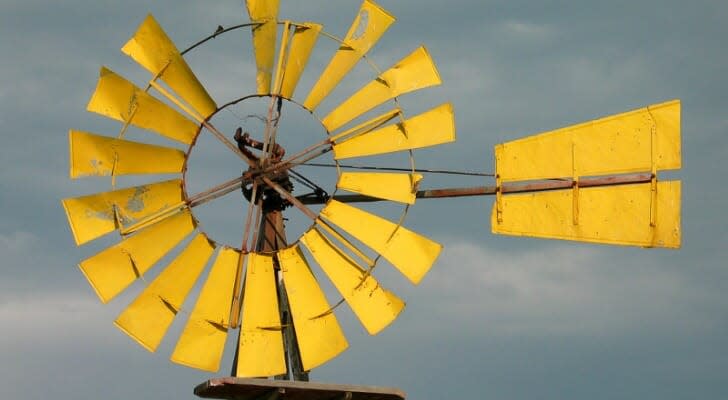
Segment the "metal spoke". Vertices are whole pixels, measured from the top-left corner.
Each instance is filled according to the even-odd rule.
[[[176,105],[191,117],[198,121],[203,126],[213,134],[217,139],[241,158],[252,168],[256,168],[257,167],[256,163],[241,152],[235,144],[233,144],[230,140],[208,121],[187,106],[179,99],[156,82],[156,76],[155,79],[149,82],[149,85],[157,90],[161,94]]]
[[[246,181],[245,177],[242,176],[223,183],[203,192],[197,194],[187,199],[187,204],[191,207],[195,207],[199,205],[204,204],[210,201],[223,196],[233,191],[240,189]]]
[[[122,235],[128,234],[144,227],[153,221],[160,219],[178,211],[186,207],[194,207],[220,197],[241,187],[241,183],[244,179],[242,176],[228,181],[214,187],[166,208],[158,211],[135,222],[133,225],[120,228]]]
[[[291,194],[269,178],[265,176],[260,177],[269,187],[273,189],[277,192],[284,198],[289,201],[292,205],[299,209],[302,213],[315,222],[317,219],[317,214],[307,207]]]
[[[240,309],[242,298],[242,277],[245,258],[248,252],[248,243],[254,207],[256,209],[256,204],[255,199],[257,195],[258,185],[255,181],[253,185],[251,201],[248,207],[243,233],[243,237],[241,246],[241,250],[238,262],[233,291],[233,300],[231,306],[230,326],[234,329],[238,327],[240,318]],[[259,203],[257,208],[261,208]]]
[[[271,98],[269,106],[264,138],[263,155],[261,158],[261,164],[265,166],[265,161],[269,156],[274,147],[278,124],[281,116],[282,101],[280,97],[273,95]],[[273,118],[274,107],[276,107],[276,117]]]
[[[369,267],[374,266],[374,261],[366,255],[338,232],[334,228],[324,221],[318,218],[318,215],[309,208],[305,206],[302,202],[280,186],[268,178],[263,176],[263,181],[277,192],[283,197],[290,202],[304,214],[337,239],[363,261]]]
[[[229,139],[210,123],[207,121],[202,121],[202,125],[206,128],[221,142],[229,148],[236,154],[252,168],[257,168],[257,164],[251,159],[241,152],[237,145],[232,143]]]

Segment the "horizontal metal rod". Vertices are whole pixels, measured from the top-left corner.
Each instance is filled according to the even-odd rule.
[[[461,171],[456,171],[432,169],[418,169],[404,168],[386,167],[368,166],[344,164],[340,164],[339,167],[349,169],[373,170],[392,171],[417,172],[439,174],[474,176],[492,177],[495,175],[491,173],[485,173]],[[321,167],[336,167],[336,164],[320,163],[304,163],[300,166]]]
[[[445,198],[495,195],[497,191],[497,186],[478,186],[476,187],[452,188],[421,190],[416,193],[416,198]],[[537,182],[522,184],[503,184],[501,193],[530,193],[565,189],[572,188],[576,182],[570,179],[565,180]],[[578,185],[581,188],[609,186],[627,184],[634,184],[650,182],[652,178],[652,174],[635,174],[633,175],[625,175],[605,177],[585,178],[579,180]],[[364,195],[353,194],[351,195],[337,195],[332,198],[341,202],[373,202],[384,200]],[[305,204],[321,204],[321,199],[307,197],[299,199]]]

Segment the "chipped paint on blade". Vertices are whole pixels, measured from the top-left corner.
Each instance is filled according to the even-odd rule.
[[[356,193],[387,200],[408,204],[414,204],[419,183],[423,176],[419,174],[379,173],[362,173],[342,172],[337,183],[337,188]]]
[[[175,46],[150,13],[139,27],[135,34],[122,48],[122,52],[130,57],[164,82],[180,97],[205,119],[217,110],[217,106],[190,68]]]
[[[404,302],[391,292],[383,288],[375,278],[369,274],[350,257],[333,243],[314,227],[304,234],[301,241],[311,253],[316,261],[326,274],[350,306],[369,334],[374,335],[378,333],[395,320],[405,306]]]
[[[196,227],[189,210],[185,210],[148,227],[125,239],[121,242],[81,262],[79,266],[101,300],[104,304],[113,298],[150,269],[153,265],[186,237]]]
[[[362,4],[360,9],[340,47],[312,89],[304,103],[304,107],[311,111],[315,110],[324,98],[326,98],[359,61],[377,42],[396,19],[373,1],[365,0]]]
[[[674,100],[560,129],[501,144],[495,146],[497,172],[503,182],[570,177],[576,172],[581,176],[589,176],[652,171],[653,162],[656,170],[680,169],[681,165],[680,122],[680,100]]]
[[[160,174],[181,173],[184,165],[185,153],[180,150],[162,146],[152,145],[108,137],[82,131],[70,130],[69,135],[70,165],[70,177],[74,179],[91,176],[115,176],[139,174]]]
[[[233,249],[225,247],[220,249],[218,254],[197,301],[171,357],[171,361],[190,367],[212,372],[218,371],[223,353],[229,325],[230,307],[232,302],[234,278],[240,253]]]
[[[169,106],[107,68],[102,67],[97,87],[87,106],[87,110],[126,123],[155,132],[170,139],[187,144],[192,143],[198,131],[198,125]]]
[[[314,276],[301,250],[297,244],[290,248],[279,250],[278,256],[287,294],[289,301],[298,345],[304,370],[309,371],[325,363],[340,354],[348,347],[348,343],[338,322],[324,294]]]
[[[249,253],[245,283],[241,330],[239,338],[236,377],[263,377],[279,375],[286,372],[286,365],[276,283],[276,279],[273,262],[273,256],[255,253]]]
[[[456,138],[454,114],[452,104],[446,103],[422,114],[406,120],[402,123],[397,123],[363,134],[337,141],[333,148],[334,158],[338,160],[356,157],[361,157],[422,148],[453,142]]]
[[[346,204],[331,199],[321,212],[321,216],[342,229],[360,241],[380,254],[414,284],[418,284],[430,269],[442,250],[442,245],[385,219]]]
[[[253,44],[256,62],[257,72],[256,80],[258,94],[269,94],[271,91],[271,83],[275,53],[277,32],[277,18],[279,6],[279,0],[247,0],[246,4],[251,21],[256,22],[261,24],[252,27]]]
[[[417,90],[441,84],[441,79],[433,61],[425,48],[420,47],[354,94],[323,118],[322,123],[330,133],[375,107],[387,101],[404,94]]]
[[[70,228],[78,246],[118,229],[120,224],[124,226],[129,226],[145,218],[182,202],[183,200],[181,179],[167,181],[133,187],[61,200],[67,215]]]
[[[156,350],[192,288],[205,266],[214,249],[214,245],[200,232],[189,244],[139,296],[115,319],[115,325],[145,348],[151,352]]]
[[[296,87],[305,68],[322,29],[322,25],[313,23],[304,23],[304,24],[293,26],[293,34],[285,65],[280,93],[285,98],[293,98]]]
[[[652,192],[650,183],[639,184],[581,188],[576,192],[572,189],[526,194],[503,195],[501,202],[501,222],[498,221],[496,204],[494,205],[491,217],[491,225],[493,233],[501,234],[570,240],[606,244],[651,247],[679,248],[681,239],[680,216],[680,208],[681,186],[679,181],[657,182],[657,204],[652,205]],[[574,193],[578,194],[578,223],[574,224]],[[655,206],[656,213],[656,222],[654,228],[650,224],[651,206]]]

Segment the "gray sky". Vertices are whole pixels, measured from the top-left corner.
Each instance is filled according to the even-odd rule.
[[[485,1],[379,0],[398,20],[372,52],[373,61],[385,68],[424,43],[438,64],[445,85],[403,97],[402,102],[410,116],[449,100],[455,105],[458,133],[457,143],[415,153],[421,167],[491,171],[493,144],[674,98],[682,99],[683,170],[662,175],[683,181],[683,248],[677,251],[622,248],[490,235],[490,198],[417,202],[405,225],[446,245],[442,256],[420,286],[414,287],[386,268],[376,271],[381,282],[409,302],[401,318],[377,337],[369,337],[345,307],[338,312],[351,349],[311,374],[316,381],[400,387],[413,399],[464,398],[553,399],[724,398],[728,376],[728,268],[726,200],[728,105],[728,56],[724,43],[728,36],[728,3],[717,1]],[[156,354],[149,354],[113,326],[112,321],[141,288],[140,284],[108,305],[101,305],[75,264],[118,240],[110,237],[76,249],[59,199],[110,189],[106,180],[71,181],[68,177],[68,128],[116,135],[119,125],[84,111],[103,64],[142,85],[149,75],[118,51],[148,12],[152,12],[179,47],[185,47],[217,28],[248,21],[242,2],[98,2],[30,0],[3,0],[0,4],[0,112],[4,142],[0,149],[0,272],[0,399],[175,399],[193,398],[192,388],[203,380],[228,374],[233,344],[230,340],[219,375],[184,368],[167,361],[184,320],[178,321]],[[255,91],[249,32],[238,31],[191,54],[189,62],[219,103]],[[359,1],[282,0],[281,19],[322,21],[327,31],[343,37],[359,6]],[[200,151],[194,178],[200,186],[219,176],[219,168],[240,168],[234,158],[217,160],[225,151],[211,143]],[[205,212],[204,225],[234,242],[239,234],[228,212],[242,209],[236,196]],[[330,107],[373,77],[361,66],[322,107]],[[300,85],[303,94],[329,59],[333,47],[322,44]],[[482,181],[427,176],[423,187],[482,185]],[[290,126],[300,128],[312,123],[293,111]],[[232,112],[225,117],[230,125],[240,122]],[[224,171],[224,180],[240,171]]]

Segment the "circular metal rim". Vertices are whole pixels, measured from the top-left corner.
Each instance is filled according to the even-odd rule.
[[[279,97],[296,105],[308,112],[321,124],[328,137],[332,134],[325,127],[320,116],[314,111],[307,108],[299,102],[293,99],[268,93],[269,94],[249,94],[230,101],[217,108],[206,120],[207,122],[225,108],[252,98]],[[210,40],[229,32],[243,28],[254,27],[259,23],[244,23],[220,30],[202,39],[188,47],[180,53],[182,56],[204,44]],[[193,140],[186,151],[182,175],[182,192],[184,199],[189,199],[186,184],[188,160],[200,134],[204,128],[201,123]],[[402,226],[411,205],[405,204],[397,222],[397,227],[393,233]],[[378,76],[382,70],[366,55],[361,56]],[[201,228],[201,222],[195,216],[194,211],[190,210],[191,214],[197,225],[197,229],[213,242],[218,243]],[[344,40],[321,29],[320,34],[340,44],[344,44]],[[399,114],[402,121],[404,120],[404,112],[397,97],[391,100],[400,112]],[[416,167],[413,150],[408,150],[411,171],[414,173]],[[277,22],[278,25],[304,26],[302,23],[286,20]],[[377,254],[367,273],[371,273],[377,265],[381,255]],[[341,177],[341,169],[339,161],[334,159],[338,176]],[[300,241],[300,236],[293,241],[288,243],[288,247],[295,245]],[[314,220],[306,230],[310,229],[317,224]],[[335,196],[338,191],[336,186],[331,196]],[[236,246],[230,246],[239,251],[243,250]]]

